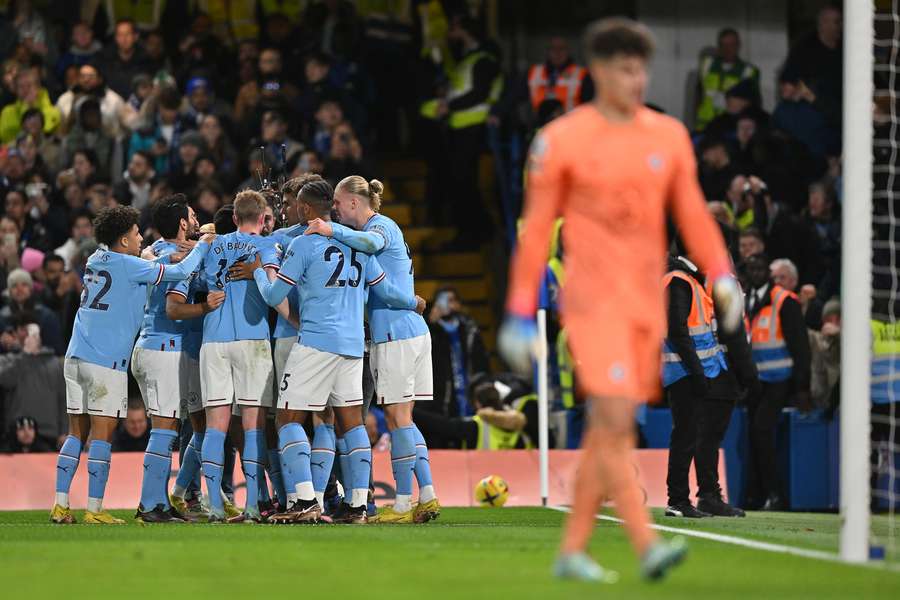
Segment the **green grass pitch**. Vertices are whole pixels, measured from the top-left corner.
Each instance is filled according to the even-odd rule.
[[[7,598],[277,598],[378,598],[427,600],[449,598],[544,598],[726,598],[867,598],[900,598],[900,572],[846,565],[743,548],[689,537],[690,553],[687,561],[659,585],[640,581],[635,560],[619,525],[600,522],[591,549],[604,566],[619,570],[622,579],[612,587],[556,581],[549,575],[563,516],[560,512],[537,508],[498,509],[445,509],[438,522],[417,526],[138,525],[127,511],[113,511],[130,522],[124,526],[54,526],[43,511],[0,513],[0,578]],[[698,529],[800,547],[835,551],[840,520],[834,515],[752,513],[747,519],[689,521],[664,518],[656,513],[657,522],[671,526]],[[875,533],[887,535],[887,521],[876,516]]]

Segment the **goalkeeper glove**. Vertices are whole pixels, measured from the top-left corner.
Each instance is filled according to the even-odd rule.
[[[498,348],[502,357],[516,373],[526,375],[531,372],[532,360],[537,356],[537,329],[533,319],[510,314],[505,317],[498,336]]]
[[[726,334],[731,334],[738,330],[743,317],[744,307],[744,300],[742,291],[736,279],[730,274],[719,276],[713,283],[712,293],[719,319],[719,324]]]

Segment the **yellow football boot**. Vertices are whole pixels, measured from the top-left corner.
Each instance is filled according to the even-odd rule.
[[[169,500],[170,504],[174,509],[180,513],[185,515],[189,513],[189,508],[185,499],[178,497],[173,494],[169,494]]]
[[[50,519],[52,523],[61,524],[73,524],[77,522],[69,507],[64,507],[58,504],[55,504],[51,511]]]
[[[231,519],[238,516],[242,514],[242,512],[234,503],[227,499],[224,499],[223,502],[226,518],[227,519]]]
[[[115,524],[113,525],[125,524],[124,520],[115,517],[107,511],[94,512],[86,511],[83,522],[86,524]]]
[[[381,524],[410,524],[414,523],[414,516],[413,509],[403,512],[399,512],[395,511],[393,505],[389,505],[382,508],[375,517],[372,518],[370,522]]]
[[[414,508],[414,523],[425,523],[438,518],[440,514],[441,508],[440,503],[436,497],[425,503],[420,503]]]

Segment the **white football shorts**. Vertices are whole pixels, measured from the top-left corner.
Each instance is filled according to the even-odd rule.
[[[121,418],[126,417],[128,396],[128,381],[127,372],[108,368],[73,357],[67,357],[64,363],[64,375],[66,387],[66,404],[68,414],[85,414]]]
[[[430,332],[414,338],[372,344],[370,351],[370,366],[375,382],[377,403],[381,405],[402,403],[414,401],[433,400],[433,383]]]
[[[288,410],[323,411],[327,406],[338,407],[363,406],[362,388],[362,378],[363,358],[349,357],[322,351],[295,343],[287,360],[279,388],[278,408]]]

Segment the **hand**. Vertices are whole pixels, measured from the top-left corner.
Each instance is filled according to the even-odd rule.
[[[217,237],[215,233],[207,233],[200,237],[199,243],[200,242],[208,244],[211,244],[216,238]]]
[[[198,241],[192,240],[185,240],[176,242],[176,246],[178,250],[185,253],[189,253],[196,245]]]
[[[811,284],[806,284],[801,287],[799,295],[799,299],[802,307],[806,308],[810,301],[816,298],[817,294],[817,291],[815,286]]]
[[[225,297],[225,291],[210,291],[207,295],[206,301],[202,303],[204,313],[208,313],[213,311],[220,307],[224,303]]]
[[[328,238],[333,237],[333,227],[331,223],[320,218],[316,218],[308,222],[308,226],[302,235],[309,235],[318,234]]]
[[[27,354],[34,355],[40,351],[42,344],[39,329],[37,333],[27,335],[23,344],[23,352]]]
[[[449,108],[448,104],[446,100],[441,99],[438,102],[436,109],[436,115],[439,119],[445,116],[449,113]]]
[[[537,354],[537,329],[533,319],[514,315],[507,315],[500,329],[498,337],[498,348],[502,357],[510,366],[513,370],[523,375],[531,374],[532,360]]]
[[[814,103],[816,99],[815,94],[802,80],[798,82],[798,94],[799,98],[805,100],[810,103]]]
[[[153,246],[147,246],[141,253],[141,258],[152,261],[156,259],[157,257],[152,247]]]
[[[233,281],[248,280],[254,280],[254,271],[262,266],[261,260],[259,255],[257,252],[254,262],[250,263],[240,262],[234,263],[229,269],[228,274],[229,280]]]
[[[841,328],[839,324],[829,322],[822,325],[821,332],[823,336],[831,337],[839,335]]]
[[[751,192],[756,195],[763,191],[767,190],[767,184],[758,177],[754,175],[752,175],[747,179],[751,187]]]
[[[738,330],[743,317],[744,303],[743,294],[737,281],[730,273],[717,278],[713,285],[713,297],[720,326],[726,334],[731,334]]]
[[[20,345],[17,338],[12,333],[5,332],[0,335],[0,346],[2,346],[5,351],[20,350]]]
[[[427,303],[425,299],[417,295],[415,296],[417,305],[415,309],[418,314],[421,315],[424,313]]]

